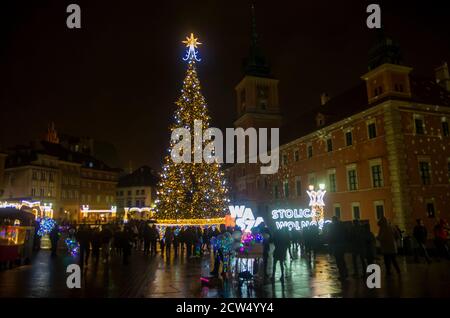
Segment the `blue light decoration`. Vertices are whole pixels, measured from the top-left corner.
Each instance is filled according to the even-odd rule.
[[[67,238],[66,238],[65,242],[69,252],[71,256],[77,256],[79,252],[79,245],[77,241],[73,238],[69,238],[71,237]]]
[[[52,229],[56,226],[56,222],[53,219],[45,217],[46,218],[41,219],[39,223],[39,228],[37,234],[42,237],[43,236],[50,233]]]
[[[198,50],[196,50],[198,45],[199,45],[203,44],[199,42],[197,37],[196,39],[193,34],[191,32],[190,37],[186,37],[186,40],[181,42],[185,44],[188,49],[187,49],[185,57],[184,56],[183,61],[196,61],[200,62],[201,60],[198,56]]]

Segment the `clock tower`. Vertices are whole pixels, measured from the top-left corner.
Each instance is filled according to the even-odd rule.
[[[250,127],[259,128],[276,128],[281,126],[282,118],[279,105],[278,88],[278,80],[273,77],[266,59],[259,45],[258,35],[256,29],[256,22],[254,5],[251,6],[252,14],[251,41],[249,55],[244,61],[243,66],[244,76],[235,88],[237,96],[237,119],[234,123],[235,127],[241,127],[245,129]]]

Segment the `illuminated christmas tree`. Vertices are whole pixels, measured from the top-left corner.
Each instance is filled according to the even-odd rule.
[[[206,163],[203,159],[201,163],[187,162],[175,163],[172,159],[171,154],[176,143],[171,139],[169,152],[165,159],[158,186],[158,199],[156,203],[157,218],[167,220],[188,220],[190,224],[203,224],[208,219],[225,217],[228,200],[226,196],[227,190],[223,173],[220,168],[220,164],[216,160],[211,163]],[[191,158],[194,158],[195,147],[203,149],[206,142],[202,140],[200,144],[195,145],[194,120],[202,122],[202,132],[209,127],[210,118],[207,111],[207,107],[205,99],[201,92],[200,84],[196,70],[196,62],[199,61],[197,48],[201,43],[192,34],[184,42],[187,48],[186,56],[182,59],[188,62],[187,73],[183,83],[182,93],[176,104],[178,106],[174,116],[174,122],[170,128],[172,132],[177,128],[187,128],[191,134],[191,144],[195,146],[191,150]]]

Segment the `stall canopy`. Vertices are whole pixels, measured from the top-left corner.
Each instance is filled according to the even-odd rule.
[[[15,220],[19,220],[22,226],[29,226],[33,224],[35,217],[33,213],[22,210],[20,210],[13,208],[0,208],[0,220],[2,220],[9,219],[13,221]]]

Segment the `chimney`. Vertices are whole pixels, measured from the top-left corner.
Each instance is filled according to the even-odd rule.
[[[445,62],[440,66],[436,68],[435,67],[435,71],[436,83],[438,84],[446,90],[450,92],[450,79],[448,66],[447,62]]]
[[[320,97],[321,103],[322,106],[326,104],[330,99],[329,95],[326,93],[322,93]]]

